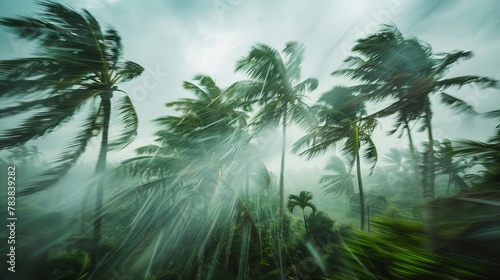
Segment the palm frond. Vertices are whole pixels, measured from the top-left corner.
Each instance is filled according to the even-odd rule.
[[[309,78],[301,82],[294,86],[294,91],[296,91],[298,93],[305,94],[307,90],[308,91],[312,91],[315,90],[318,86],[319,83],[317,79],[313,78]]]
[[[102,130],[103,121],[102,112],[100,108],[91,108],[92,111],[81,126],[83,128],[73,140],[65,147],[65,151],[61,154],[56,162],[56,165],[50,169],[42,173],[39,179],[31,183],[19,193],[22,195],[27,195],[35,193],[45,189],[57,183],[70,169],[78,160],[85,151],[87,146],[91,139],[97,135],[96,132]]]
[[[443,92],[440,93],[441,98],[441,102],[446,105],[457,110],[458,112],[462,112],[467,114],[476,115],[477,115],[477,113],[473,107],[473,106],[466,102],[460,99],[447,94]]]
[[[481,114],[483,115],[483,116],[487,118],[500,118],[500,110],[494,110],[492,111],[487,112]]]
[[[436,86],[443,90],[451,87],[455,87],[460,88],[465,85],[470,84],[475,84],[484,87],[484,88],[491,87],[498,85],[498,81],[494,79],[486,77],[469,75],[470,76],[462,76],[444,79],[442,79],[436,82]]]
[[[138,77],[143,73],[144,69],[142,66],[134,62],[130,61],[124,61],[126,62],[114,63],[112,66],[116,68],[116,75],[112,80],[113,83],[118,83],[127,82],[134,79]]]
[[[370,168],[370,176],[373,172],[374,168],[376,165],[378,158],[378,153],[375,144],[371,138],[372,137],[366,136],[364,136],[359,139],[361,143],[364,148],[364,152],[363,157],[367,160],[368,160]]]
[[[32,116],[22,121],[22,123],[16,127],[5,131],[0,137],[0,149],[8,148],[23,144],[28,141],[44,135],[51,132],[62,124],[70,120],[75,113],[90,100],[95,96],[96,92],[85,90],[74,90],[58,98],[46,100],[46,104],[40,104],[40,106],[44,106],[44,111],[39,111]],[[28,105],[34,106],[31,102]]]
[[[440,62],[437,66],[435,70],[436,75],[437,74],[445,74],[442,72],[444,72],[449,69],[452,65],[456,63],[460,60],[467,60],[473,57],[473,53],[469,51],[453,51],[455,52],[448,53],[444,55]]]
[[[301,74],[301,65],[304,59],[305,49],[303,45],[297,42],[288,42],[283,52],[287,57],[285,68],[288,80],[291,82],[300,80]]]
[[[114,139],[111,139],[108,145],[108,150],[120,150],[124,148],[130,144],[134,140],[137,135],[138,123],[138,118],[135,109],[129,96],[125,94],[121,97],[121,101],[117,102],[118,107],[117,112],[118,112],[121,124],[120,125],[122,128],[119,136]]]

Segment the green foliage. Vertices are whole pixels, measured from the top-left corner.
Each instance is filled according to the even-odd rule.
[[[342,247],[342,255],[346,261],[344,269],[338,273],[330,276],[326,279],[446,279],[477,279],[480,268],[465,261],[455,256],[447,256],[432,252],[426,249],[425,230],[420,223],[396,220],[388,218],[373,221],[376,228],[374,235],[362,232],[356,232],[353,236],[346,239],[346,243]]]
[[[314,240],[319,244],[338,243],[339,241],[339,237],[334,229],[334,225],[335,221],[328,217],[326,213],[322,211],[318,211],[310,214],[308,218],[309,231],[312,238]]]

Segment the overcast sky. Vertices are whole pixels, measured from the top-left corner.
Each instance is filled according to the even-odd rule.
[[[165,103],[189,95],[181,87],[182,81],[191,79],[197,72],[213,76],[220,86],[224,87],[245,77],[233,73],[236,60],[247,54],[253,44],[264,43],[281,50],[287,41],[301,41],[307,49],[302,76],[318,78],[321,86],[309,96],[314,100],[322,93],[342,81],[331,76],[331,72],[340,68],[355,40],[378,30],[381,24],[394,23],[406,37],[417,37],[431,44],[435,52],[448,52],[454,50],[472,50],[475,54],[474,59],[458,64],[449,75],[478,74],[500,79],[500,1],[494,0],[470,1],[435,1],[399,0],[383,1],[361,0],[329,1],[325,0],[307,1],[275,0],[147,0],[143,1],[123,0],[67,0],[60,1],[77,9],[86,8],[99,20],[102,26],[113,26],[123,38],[125,58],[141,64],[147,70],[141,77],[132,82],[120,85],[133,98],[140,120],[139,136],[130,148],[151,144],[156,128],[150,120],[173,112],[164,107]],[[493,134],[497,120],[487,121],[455,114],[438,106],[434,114],[435,133],[437,139],[458,137],[484,139]],[[458,92],[453,90],[446,92],[467,99],[481,112],[500,108],[500,92],[496,90],[477,90],[468,86]],[[2,29],[0,33],[0,60],[28,55],[31,48],[23,42],[19,41]],[[38,8],[33,1],[0,0],[0,16],[32,15]],[[375,141],[382,153],[393,147],[406,147],[406,141],[387,137],[385,131],[390,130],[390,122],[384,121],[380,130],[375,133]],[[276,170],[278,166],[279,134],[275,134],[275,143],[270,146],[269,167]],[[39,141],[40,149],[47,154],[60,149],[57,141]],[[301,136],[301,131],[291,128],[288,140],[290,145]],[[305,159],[289,158],[289,167],[298,168],[305,163]],[[110,157],[116,161],[132,154],[130,149]],[[96,159],[98,142],[87,153],[87,159]],[[426,135],[421,134],[416,137],[422,141]],[[322,168],[321,161],[313,163]],[[71,128],[63,131],[71,134]]]

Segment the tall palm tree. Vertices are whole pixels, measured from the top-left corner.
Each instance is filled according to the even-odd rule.
[[[431,123],[432,117],[431,96],[438,94],[442,103],[459,111],[473,113],[473,107],[466,102],[444,92],[444,91],[454,87],[459,88],[468,84],[473,84],[487,86],[494,86],[498,81],[486,77],[470,75],[449,78],[445,76],[453,65],[460,61],[472,58],[473,54],[469,51],[457,51],[437,54],[433,52],[431,46],[415,38],[406,39],[394,26],[385,26],[381,31],[358,40],[352,51],[356,54],[345,59],[349,68],[336,71],[332,74],[347,76],[362,83],[354,89],[365,99],[376,101],[385,100],[392,100],[392,104],[376,114],[378,117],[396,114],[396,127],[402,127],[407,130],[409,138],[411,135],[409,121],[422,121],[422,128],[427,130],[429,144],[434,142]],[[433,145],[429,145],[427,153],[428,163],[428,173],[424,178],[426,182],[424,192],[424,197],[426,201],[434,198],[435,158]],[[411,137],[410,140],[410,149],[413,150]]]
[[[134,79],[143,73],[143,68],[136,63],[122,59],[123,47],[117,31],[111,28],[103,30],[97,20],[86,10],[79,12],[65,5],[50,1],[43,1],[39,3],[44,10],[39,16],[0,19],[0,24],[9,28],[20,38],[36,42],[38,49],[33,57],[0,61],[0,97],[12,100],[6,107],[0,110],[0,117],[20,116],[20,124],[4,132],[0,137],[0,149],[11,148],[50,133],[62,125],[71,121],[77,116],[86,115],[85,120],[79,124],[80,129],[74,139],[68,143],[55,166],[42,174],[42,178],[23,192],[29,194],[46,188],[57,182],[76,162],[83,153],[91,139],[101,134],[101,145],[95,172],[100,173],[106,169],[106,158],[108,150],[120,149],[128,145],[136,135],[138,120],[131,99],[116,84]],[[91,271],[96,267],[98,246],[100,239],[101,215],[97,215],[94,224],[93,250],[90,267]],[[112,98],[115,94],[117,119],[122,130],[119,136],[114,139],[109,139],[109,127],[111,122]],[[101,183],[97,189],[96,214],[102,210],[103,188]],[[24,112],[33,112],[34,114],[26,116]]]
[[[250,80],[235,83],[230,90],[245,100],[251,101],[261,107],[254,117],[254,124],[258,131],[269,126],[282,124],[282,144],[279,185],[280,199],[279,218],[281,227],[284,219],[283,211],[284,207],[284,181],[286,146],[286,130],[291,121],[303,126],[311,120],[311,115],[305,102],[306,92],[316,89],[319,81],[311,77],[301,81],[301,65],[304,59],[305,48],[299,42],[289,42],[283,50],[284,60],[278,51],[266,45],[260,44],[254,46],[248,55],[240,59],[236,65],[236,71],[245,73],[249,76]]]
[[[325,191],[325,193],[332,193],[336,194],[340,196],[344,194],[346,196],[350,198],[354,195],[354,185],[353,180],[355,176],[351,174],[352,168],[348,168],[342,160],[337,156],[332,156],[328,161],[324,169],[326,171],[332,172],[321,177],[319,183],[324,185],[322,187]]]
[[[314,110],[318,116],[318,124],[314,126],[309,127],[307,134],[295,143],[294,151],[298,151],[305,146],[307,148],[299,154],[306,155],[309,159],[328,150],[339,145],[342,156],[347,159],[350,169],[356,164],[357,177],[361,211],[360,224],[361,229],[364,230],[365,218],[365,210],[363,185],[361,173],[360,153],[362,148],[364,148],[364,157],[369,160],[371,172],[372,172],[378,157],[376,148],[370,136],[377,125],[376,118],[365,116],[366,112],[363,104],[352,93],[351,89],[341,86],[336,86],[331,90],[323,94],[318,101],[318,105],[314,105]]]
[[[305,224],[306,232],[309,233],[309,231],[306,217],[305,213],[305,209],[306,207],[310,207],[313,211],[313,213],[317,211],[316,207],[311,201],[313,197],[312,193],[307,191],[301,191],[298,196],[293,194],[289,195],[288,200],[287,207],[292,214],[294,209],[297,206],[302,209],[304,222]]]

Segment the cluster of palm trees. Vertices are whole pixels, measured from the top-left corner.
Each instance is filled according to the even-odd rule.
[[[352,180],[351,170],[356,166],[361,230],[365,225],[365,207],[361,169],[361,158],[367,159],[372,171],[379,157],[371,136],[381,117],[395,116],[395,129],[390,132],[404,131],[408,137],[415,167],[419,157],[411,137],[411,128],[418,124],[427,131],[429,143],[435,143],[432,128],[432,96],[437,95],[444,104],[461,111],[474,112],[471,105],[444,92],[450,88],[473,84],[487,87],[496,85],[496,80],[479,76],[446,77],[447,71],[458,61],[471,58],[473,53],[464,51],[436,54],[429,45],[415,38],[405,38],[395,27],[387,26],[376,33],[358,40],[352,50],[354,55],[346,59],[346,68],[335,71],[333,75],[351,77],[352,86],[336,86],[324,93],[314,105],[307,104],[307,93],[317,88],[319,82],[313,78],[301,79],[301,64],[304,59],[305,47],[297,42],[288,42],[282,52],[263,44],[254,45],[248,54],[236,62],[236,71],[245,73],[249,80],[239,81],[226,88],[220,88],[210,76],[196,75],[193,82],[184,82],[183,87],[195,96],[167,103],[178,114],[159,118],[154,122],[161,128],[156,134],[156,144],[137,149],[137,156],[124,162],[120,168],[139,180],[138,189],[143,191],[171,189],[169,203],[175,204],[195,198],[206,202],[197,210],[210,212],[215,195],[234,193],[230,201],[244,210],[241,194],[248,195],[251,176],[257,174],[269,186],[269,173],[255,152],[255,141],[263,131],[279,126],[282,131],[278,216],[279,226],[283,230],[287,126],[294,124],[304,129],[305,134],[294,146],[294,151],[310,159],[336,147],[345,161],[342,173],[323,177],[328,192],[354,194],[354,184],[342,190],[338,184]],[[46,171],[22,193],[30,194],[54,185],[77,161],[93,138],[100,136],[101,142],[95,172],[99,176],[106,168],[107,151],[125,148],[136,136],[138,121],[131,99],[116,85],[139,77],[143,70],[142,66],[122,58],[123,50],[120,37],[115,29],[102,29],[96,19],[87,11],[80,12],[59,3],[46,1],[41,3],[44,12],[38,16],[1,19],[0,24],[9,28],[20,37],[38,43],[38,51],[35,57],[0,61],[0,97],[12,101],[0,110],[0,117],[20,116],[20,124],[2,133],[0,137],[0,149],[11,149],[48,134],[65,124],[73,121],[75,116],[85,115],[73,140],[66,144],[52,168]],[[97,188],[90,271],[96,270],[101,232],[104,185],[101,181]],[[424,154],[426,172],[422,174],[422,186],[426,202],[434,198],[434,182],[437,169],[434,145],[430,144]],[[300,204],[312,194],[302,191],[298,197],[290,197],[288,208],[292,211],[294,206],[315,208],[313,204]],[[389,102],[384,109],[368,114],[366,107],[368,102]],[[110,129],[122,129],[118,137],[110,140]],[[327,167],[341,164],[337,158],[328,163]],[[22,33],[27,25],[32,31],[29,35]],[[452,168],[463,168],[458,161]],[[464,154],[471,151],[463,147]],[[34,112],[27,117],[24,112]]]

